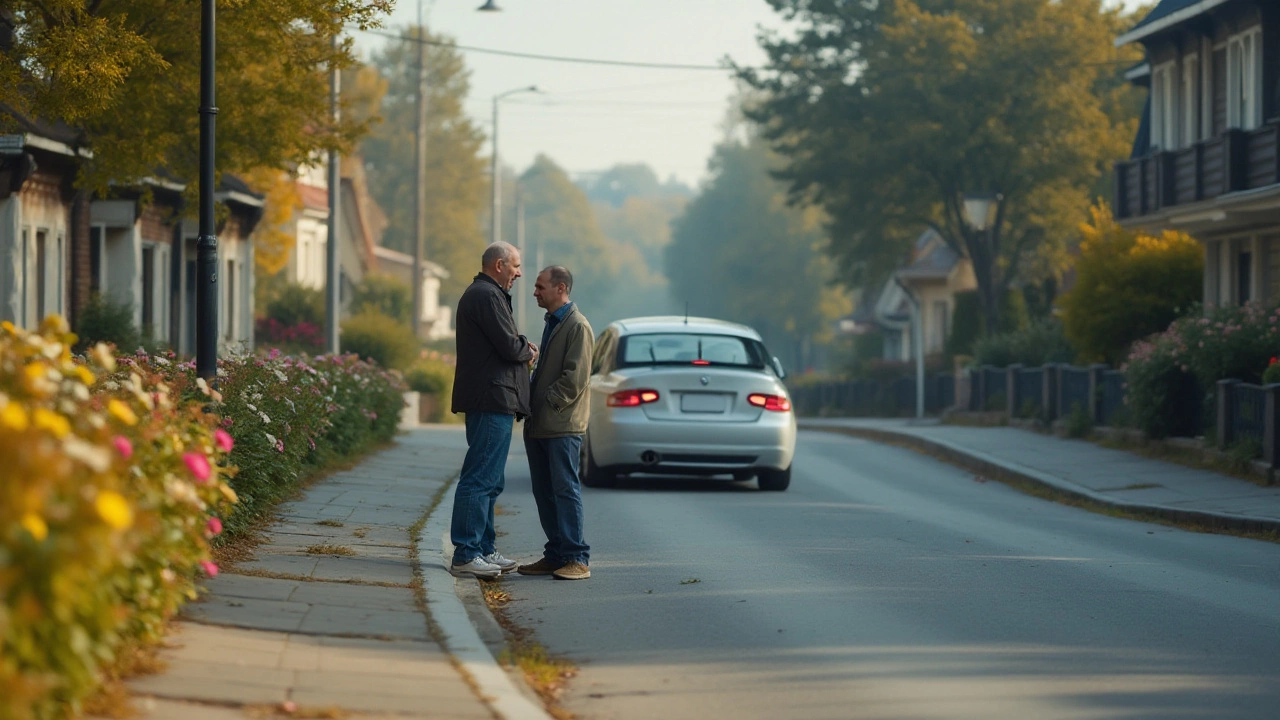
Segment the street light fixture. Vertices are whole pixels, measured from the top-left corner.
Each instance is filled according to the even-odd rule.
[[[540,92],[535,85],[510,90],[494,96],[493,103],[492,156],[491,161],[491,243],[497,242],[500,238],[500,186],[498,140],[499,116],[499,103],[502,99],[515,94],[530,92],[535,93]]]
[[[1000,193],[977,193],[964,195],[962,200],[964,219],[973,230],[980,232],[984,231],[994,224],[996,212],[1003,197]]]

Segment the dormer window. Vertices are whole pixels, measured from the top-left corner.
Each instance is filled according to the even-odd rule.
[[[1255,28],[1229,38],[1227,47],[1228,75],[1227,97],[1228,127],[1251,130],[1262,124],[1262,65],[1261,28]]]

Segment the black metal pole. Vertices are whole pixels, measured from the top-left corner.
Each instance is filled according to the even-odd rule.
[[[199,234],[197,239],[196,336],[196,366],[198,378],[212,379],[216,377],[217,357],[218,294],[217,289],[217,239],[215,235],[214,194],[215,173],[214,150],[216,108],[215,101],[215,0],[202,0],[201,27],[201,51],[199,179]]]

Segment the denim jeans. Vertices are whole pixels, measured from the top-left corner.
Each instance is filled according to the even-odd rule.
[[[460,565],[495,551],[494,511],[497,498],[506,486],[504,472],[513,431],[514,415],[493,413],[467,413],[465,417],[466,435],[468,447],[456,488],[451,526],[451,539],[454,546],[453,564]]]
[[[544,533],[548,539],[544,547],[544,558],[560,564],[574,562],[589,563],[589,548],[584,538],[584,513],[578,474],[582,436],[542,439],[525,438],[532,482],[532,489]]]

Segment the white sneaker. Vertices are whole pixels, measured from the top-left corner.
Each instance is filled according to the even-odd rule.
[[[450,568],[451,574],[458,577],[464,577],[468,576],[485,579],[490,579],[498,577],[502,572],[502,568],[498,565],[488,562],[483,557],[478,557],[462,565],[453,564]]]
[[[483,556],[483,560],[488,563],[495,565],[501,568],[503,573],[514,571],[518,565],[517,561],[506,558],[496,551],[488,555]]]

